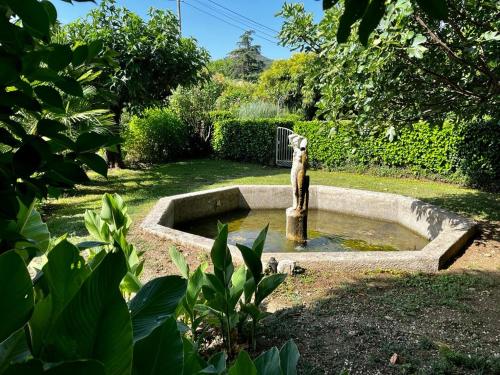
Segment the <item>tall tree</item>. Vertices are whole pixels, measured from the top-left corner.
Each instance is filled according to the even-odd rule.
[[[154,9],[149,10],[149,19],[145,20],[123,7],[117,7],[114,0],[103,0],[98,9],[91,11],[87,17],[66,25],[62,30],[68,40],[75,42],[101,40],[105,46],[115,51],[119,69],[108,70],[109,77],[98,81],[99,86],[113,94],[110,100],[110,108],[114,115],[115,122],[118,132],[122,112],[126,108],[131,112],[136,112],[140,109],[166,99],[175,87],[196,82],[201,77],[200,72],[208,61],[209,54],[203,49],[198,47],[194,39],[181,37],[176,17],[172,12]],[[122,164],[119,147],[116,155],[108,151],[112,163]]]
[[[240,39],[237,44],[238,48],[230,52],[229,57],[233,59],[232,74],[233,78],[252,81],[256,81],[260,73],[264,70],[265,65],[261,55],[261,45],[253,45],[253,31],[245,31],[240,37]]]
[[[500,73],[498,61],[499,52],[499,5],[487,0],[477,1],[448,1],[449,18],[445,21],[437,21],[413,6],[409,0],[398,0],[389,4],[380,24],[371,35],[367,48],[363,47],[353,34],[346,43],[337,43],[337,30],[343,18],[340,7],[334,7],[327,11],[322,21],[316,25],[300,4],[284,5],[281,15],[286,19],[280,36],[283,44],[299,50],[307,49],[317,51],[322,61],[316,67],[314,79],[309,81],[319,85],[322,97],[319,106],[328,118],[353,117],[364,123],[390,120],[403,123],[421,118],[433,120],[440,120],[452,113],[466,119],[498,118],[500,88],[498,78]]]

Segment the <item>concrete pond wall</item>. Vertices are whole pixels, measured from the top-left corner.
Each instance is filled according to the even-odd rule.
[[[320,262],[342,270],[391,269],[419,271],[436,271],[441,268],[466,245],[475,234],[477,229],[476,223],[463,217],[417,199],[400,195],[318,185],[312,185],[310,189],[309,208],[336,212],[397,223],[431,240],[422,250],[387,252],[378,251],[364,252],[326,252],[264,253],[262,258],[265,263],[271,256],[279,260],[290,259],[301,265]],[[282,185],[241,185],[208,190],[161,198],[142,223],[142,228],[147,232],[169,240],[176,244],[189,248],[210,251],[214,240],[173,229],[177,224],[238,209],[284,209],[292,205],[292,190],[290,186]],[[242,261],[239,251],[235,246],[229,245],[233,258]]]

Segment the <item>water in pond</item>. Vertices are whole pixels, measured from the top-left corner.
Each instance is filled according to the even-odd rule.
[[[421,250],[429,241],[408,229],[398,224],[326,211],[314,210],[309,210],[308,227],[308,240],[306,245],[300,245],[286,239],[285,228],[286,223],[285,210],[267,210],[233,211],[216,216],[204,218],[181,224],[176,229],[209,238],[215,238],[217,234],[217,221],[229,224],[229,232],[228,243],[233,244],[239,243],[250,246],[258,235],[261,229],[270,223],[264,252],[274,252],[314,251],[319,252],[328,251],[332,252],[349,251],[386,251],[409,250]]]

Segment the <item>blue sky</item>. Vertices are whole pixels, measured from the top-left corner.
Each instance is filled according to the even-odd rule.
[[[280,28],[282,20],[274,16],[280,9],[285,0],[183,0],[181,8],[183,35],[195,37],[201,46],[207,48],[213,58],[220,58],[226,56],[228,52],[234,49],[237,41],[242,32],[253,27],[257,30],[254,42],[261,45],[263,55],[273,59],[285,58],[291,55],[289,49],[278,46],[273,37]],[[176,14],[176,0],[117,0],[117,4],[125,7],[146,18],[149,7],[173,10]],[[67,23],[77,18],[85,16],[89,11],[98,5],[91,3],[76,3],[72,5],[59,0],[52,2],[56,5],[59,20],[63,23]],[[322,15],[321,1],[311,0],[303,0],[307,10],[313,12],[318,21]],[[243,18],[217,5],[218,4],[248,18]],[[254,24],[247,19],[260,23],[260,25]],[[293,0],[287,2],[299,2]]]

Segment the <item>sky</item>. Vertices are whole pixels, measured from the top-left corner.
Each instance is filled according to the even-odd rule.
[[[282,19],[274,16],[280,9],[285,0],[182,0],[181,5],[182,35],[194,37],[198,41],[199,45],[205,47],[210,53],[213,59],[223,58],[235,47],[240,35],[246,30],[252,29],[257,31],[253,38],[255,43],[261,45],[263,55],[272,59],[288,58],[291,54],[289,49],[277,45],[276,36],[281,27]],[[150,7],[162,9],[169,9],[177,14],[177,7],[176,0],[117,0],[117,5],[123,6],[145,18]],[[53,2],[58,12],[58,19],[64,24],[86,15],[91,9],[99,5],[92,3],[79,3],[69,4],[60,0]],[[313,0],[303,0],[306,10],[312,12],[315,16],[316,21],[320,21],[322,14],[321,1]],[[293,0],[287,2],[299,2]],[[100,0],[95,0],[98,4]]]

